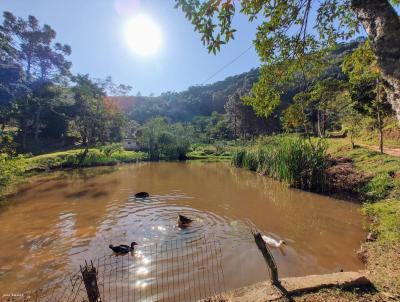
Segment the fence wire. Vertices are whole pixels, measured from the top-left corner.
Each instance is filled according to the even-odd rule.
[[[99,301],[105,302],[154,301],[196,301],[220,294],[226,291],[222,261],[222,246],[215,240],[210,240],[203,236],[194,238],[171,240],[165,242],[139,246],[130,254],[123,256],[106,256],[95,259],[90,259],[83,265],[92,264],[97,272],[97,281],[100,297]],[[81,271],[56,284],[49,285],[38,290],[32,291],[17,297],[1,297],[1,301],[25,302],[51,302],[55,301],[76,302],[89,301],[83,280]]]

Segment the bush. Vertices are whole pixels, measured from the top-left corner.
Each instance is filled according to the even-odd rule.
[[[1,190],[5,187],[13,182],[26,171],[26,165],[24,161],[23,162],[22,157],[10,157],[9,155],[5,154],[0,154],[0,188]]]
[[[327,190],[327,185],[325,171],[328,165],[328,159],[326,153],[327,145],[320,140],[313,142],[308,140],[296,137],[276,136],[261,138],[252,146],[236,150],[233,154],[232,161],[233,165],[262,173],[279,180],[287,182],[290,185],[297,188],[322,192]]]
[[[108,157],[112,156],[114,153],[123,151],[123,147],[122,144],[118,143],[113,143],[103,146],[102,145],[99,149],[102,153]]]

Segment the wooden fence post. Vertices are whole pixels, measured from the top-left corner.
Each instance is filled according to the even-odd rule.
[[[101,300],[97,282],[97,272],[95,267],[94,267],[92,261],[90,266],[86,263],[85,267],[83,269],[81,266],[81,271],[88,298],[89,302],[101,302]]]
[[[255,232],[253,233],[255,241],[258,247],[261,251],[263,255],[263,256],[267,263],[271,271],[271,281],[273,285],[279,285],[278,271],[277,268],[275,261],[265,242],[262,238],[262,236],[259,232]]]

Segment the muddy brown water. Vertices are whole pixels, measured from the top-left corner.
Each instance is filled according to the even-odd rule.
[[[137,253],[144,253],[153,243],[176,242],[200,237],[212,243],[217,243],[220,250],[218,256],[211,253],[204,257],[221,257],[217,268],[223,272],[223,288],[228,289],[250,284],[268,278],[268,271],[250,233],[246,223],[249,218],[263,233],[278,239],[284,239],[288,244],[281,249],[272,249],[281,277],[355,270],[363,267],[354,252],[359,246],[365,234],[362,228],[363,222],[359,205],[289,188],[281,183],[245,170],[232,167],[227,163],[211,163],[195,162],[165,163],[161,162],[86,169],[81,171],[57,172],[34,178],[27,184],[22,186],[9,205],[0,211],[0,294],[21,292],[27,289],[42,287],[75,272],[86,259],[95,259],[110,255],[109,244],[138,242]],[[175,270],[168,271],[168,267],[151,266],[151,262],[156,263],[158,251],[154,250],[140,268],[144,274],[156,269],[173,275]],[[189,228],[181,229],[175,225],[178,212],[184,214],[196,220]],[[148,191],[152,198],[144,201],[137,200],[132,196],[138,191]],[[156,282],[157,276],[140,283],[140,287]],[[175,282],[174,287],[179,289],[181,282]]]

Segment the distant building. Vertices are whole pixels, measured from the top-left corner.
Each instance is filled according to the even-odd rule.
[[[134,151],[138,150],[138,146],[135,138],[131,137],[129,138],[125,138],[123,141],[123,148],[128,151]]]

